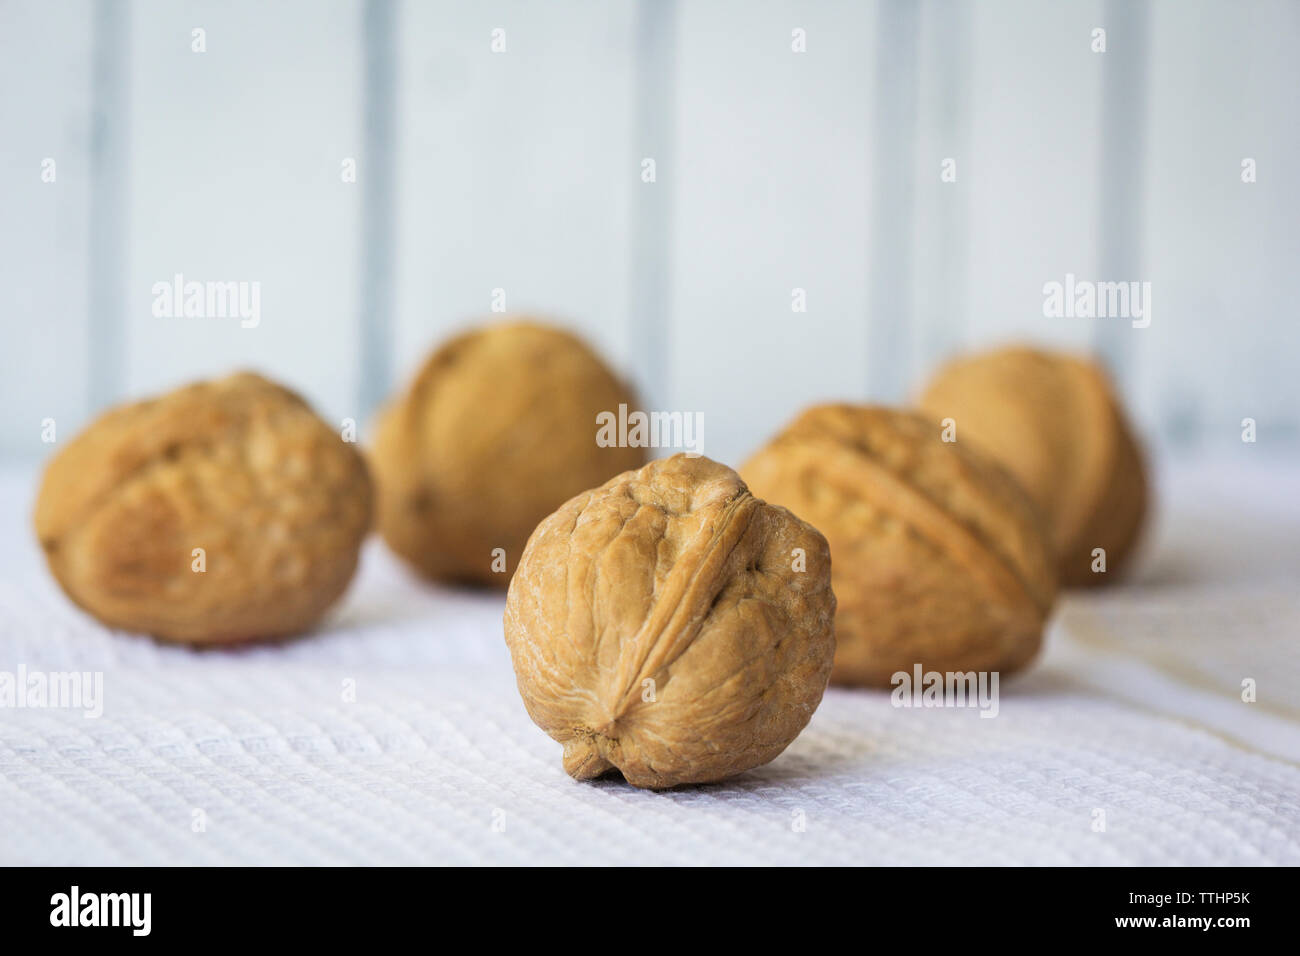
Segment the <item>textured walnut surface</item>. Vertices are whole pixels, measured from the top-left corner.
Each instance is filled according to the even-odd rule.
[[[118,407],[91,424],[48,463],[36,505],[35,529],[53,575],[74,601],[109,625],[182,642],[212,644],[288,635],[310,626],[348,585],[371,517],[371,487],[362,457],[293,393],[251,373],[189,386],[155,399]],[[195,549],[202,549],[203,571],[195,571]]]
[[[1043,623],[1055,595],[1054,573],[1038,518],[1013,480],[989,460],[941,439],[939,425],[908,413],[868,406],[824,405],[806,410],[742,467],[742,476],[757,495],[788,507],[827,535],[834,559],[834,580],[839,609],[835,623],[838,647],[833,682],[884,687],[896,671],[911,671],[915,664],[938,671],[1015,670],[1032,658],[1040,643]]]
[[[1114,579],[1135,545],[1146,510],[1147,485],[1141,452],[1103,370],[1086,359],[1015,346],[954,361],[939,371],[923,393],[919,404],[932,416],[953,418],[959,435],[998,460],[1029,491],[1047,520],[1062,583],[1073,586],[1102,584]],[[1105,549],[1107,566],[1105,574],[1092,571],[1094,548]]]
[[[835,598],[830,587],[830,554],[822,534],[786,510],[755,499],[733,470],[709,460],[678,455],[621,475],[568,501],[535,529],[509,588],[504,625],[520,691],[531,718],[564,746],[564,766],[573,777],[592,778],[616,768],[635,786],[657,788],[717,780],[771,761],[799,734],[822,698],[832,663]]]
[[[629,390],[583,342],[566,332],[521,320],[475,330],[449,340],[430,357],[408,390],[381,414],[372,460],[379,493],[379,528],[392,549],[426,576],[506,587],[528,537],[538,522],[567,499],[645,461],[643,448],[597,446],[597,414],[636,404]],[[493,567],[495,549],[504,549],[503,567]]]

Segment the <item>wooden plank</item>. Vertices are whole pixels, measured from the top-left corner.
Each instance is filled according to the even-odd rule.
[[[1045,317],[1043,287],[1048,282],[1065,283],[1067,274],[1096,282],[1099,259],[1098,213],[1101,82],[1109,54],[1092,51],[1092,30],[1105,27],[1101,3],[1045,4],[1019,0],[972,7],[974,48],[969,92],[970,156],[958,159],[958,183],[965,179],[969,193],[966,346],[981,348],[1008,340],[1024,340],[1087,351],[1093,342],[1093,319]]]
[[[140,4],[130,30],[131,106],[127,391],[136,395],[245,367],[261,370],[303,391],[329,420],[357,416],[358,288],[361,182],[368,173],[361,118],[361,17],[357,0],[210,3],[185,2]],[[241,283],[248,312],[216,318],[158,314],[160,284],[170,284],[178,274],[187,281]],[[357,182],[344,181],[345,161],[356,160]],[[253,290],[257,290],[259,316],[252,320]],[[201,29],[205,52],[195,51]]]
[[[631,2],[520,3],[403,3],[399,20],[398,186],[395,342],[397,379],[403,384],[436,343],[461,327],[503,317],[492,310],[499,301],[509,313],[532,312],[579,331],[624,372],[632,370],[628,296],[632,191],[639,171],[632,150],[635,5]]]
[[[1228,5],[1195,0],[1185,3],[1156,3],[1153,8],[1148,159],[1144,207],[1146,272],[1153,283],[1153,321],[1139,337],[1138,404],[1145,417],[1177,445],[1233,455],[1264,448],[1300,448],[1300,377],[1295,374],[1300,343],[1293,289],[1300,250],[1300,132],[1295,104],[1300,72],[1293,45],[1300,30],[1300,9],[1288,2],[1256,2]],[[1259,440],[1254,447],[1241,443],[1241,419],[1256,418]],[[1242,160],[1254,159],[1257,182],[1242,182]]]
[[[681,5],[678,35],[678,132],[674,168],[661,172],[658,188],[674,188],[669,384],[664,401],[667,409],[704,414],[704,453],[736,465],[805,405],[818,400],[862,397],[866,392],[868,224],[873,145],[870,140],[875,24],[870,8],[851,3],[720,3]],[[807,52],[794,52],[795,29],[804,31]],[[806,312],[795,311],[799,289],[806,297]]]
[[[4,346],[0,350],[0,455],[32,460],[45,458],[53,448],[42,441],[42,420],[54,419],[56,439],[66,442],[84,422],[87,413],[89,372],[87,300],[92,134],[93,15],[89,0],[56,4],[8,3],[0,5],[0,108],[0,206],[5,226],[0,232],[0,311],[4,316]]]

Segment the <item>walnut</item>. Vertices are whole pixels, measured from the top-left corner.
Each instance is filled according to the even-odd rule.
[[[837,651],[832,683],[888,687],[894,674],[920,665],[929,672],[1011,671],[1024,665],[1035,655],[1056,588],[1047,544],[1031,506],[1013,480],[991,462],[962,447],[942,441],[939,425],[905,412],[868,406],[822,405],[803,412],[740,470],[754,493],[792,509],[827,535],[834,560],[834,585],[839,604],[836,621]]]
[[[362,456],[314,414],[298,395],[251,373],[192,385],[157,398],[114,408],[92,423],[48,464],[37,500],[34,525],[51,571],[70,598],[105,624],[188,644],[211,645],[290,635],[309,627],[344,590],[353,574],[371,515],[371,487]]]
[[[569,498],[645,461],[643,448],[602,446],[597,441],[597,415],[635,404],[631,393],[581,340],[563,331],[524,320],[466,332],[445,343],[428,359],[407,391],[381,414],[372,459],[379,494],[378,527],[393,551],[429,578],[506,587],[530,533],[540,520]]]
[[[1069,586],[1096,585],[1112,579],[1134,548],[1146,509],[1148,492],[1141,452],[1104,372],[1093,361],[1016,346],[961,359],[940,370],[923,393],[919,404],[936,419],[952,418],[959,443],[967,440],[1000,462],[1034,499],[1047,520],[1062,582]],[[1104,549],[1105,573],[1094,572],[1097,548]]]
[[[616,770],[632,785],[656,789],[718,780],[771,761],[799,734],[820,702],[833,663],[835,598],[830,587],[830,554],[822,534],[786,510],[755,499],[734,471],[713,461],[679,454],[618,476],[570,500],[536,527],[508,591],[504,628],[524,703],[533,721],[564,746],[563,766],[573,778],[588,779]]]

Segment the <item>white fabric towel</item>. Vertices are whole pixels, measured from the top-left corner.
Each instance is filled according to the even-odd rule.
[[[1025,676],[1003,681],[995,720],[972,709],[895,708],[888,693],[831,690],[805,732],[774,763],[726,783],[666,793],[641,792],[617,781],[578,783],[563,774],[558,746],[529,721],[519,699],[501,633],[502,597],[428,587],[414,580],[373,540],[347,598],[318,633],[286,645],[197,653],[106,630],[69,604],[47,574],[28,525],[35,480],[29,472],[0,479],[0,672],[101,672],[102,716],[51,708],[0,708],[0,863],[53,864],[983,864],[1300,864],[1300,513],[1296,469],[1177,470],[1140,573],[1129,586],[1065,598],[1054,617],[1043,656]],[[1242,701],[1243,680],[1256,681],[1256,701]]]

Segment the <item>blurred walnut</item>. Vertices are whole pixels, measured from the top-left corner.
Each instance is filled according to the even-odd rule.
[[[951,362],[932,379],[919,404],[936,419],[952,418],[959,443],[966,441],[998,460],[1036,501],[1048,524],[1062,583],[1069,586],[1099,585],[1112,579],[1133,549],[1143,520],[1148,493],[1140,451],[1103,370],[1088,360],[1024,348],[1008,348]],[[1106,573],[1094,573],[1094,550],[1104,548]]]
[[[52,572],[69,597],[107,625],[192,644],[220,644],[289,635],[309,627],[344,590],[355,570],[359,548],[371,520],[372,490],[362,457],[292,392],[250,373],[185,387],[158,398],[112,409],[90,425],[48,464],[37,501],[34,525]]]
[[[568,501],[534,531],[509,589],[504,624],[522,698],[532,719],[564,747],[564,768],[575,778],[588,779],[616,769],[633,785],[657,789],[721,779],[771,761],[798,735],[821,700],[832,663],[835,599],[830,586],[830,556],[822,534],[789,512],[754,498],[733,470],[709,460],[678,455],[623,474]]]
[[[834,560],[834,584],[837,597],[835,683],[887,687],[894,672],[911,671],[916,663],[935,671],[1010,671],[1025,665],[1036,652],[1055,588],[1047,544],[1023,492],[995,465],[961,447],[942,442],[939,426],[907,413],[867,406],[823,405],[805,411],[743,467],[742,474],[756,495],[789,507],[827,536]]]
[[[379,493],[379,529],[392,549],[427,577],[505,586],[535,525],[568,498],[646,460],[643,449],[597,445],[597,414],[635,403],[629,391],[582,341],[564,331],[521,321],[466,332],[443,344],[427,361],[411,385],[380,417],[372,460]]]

